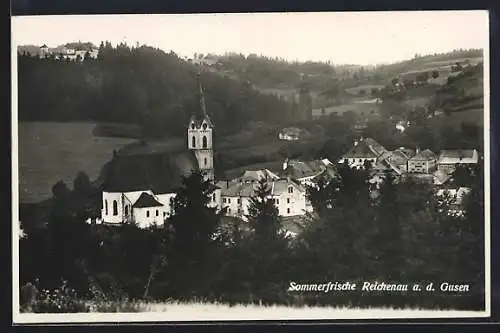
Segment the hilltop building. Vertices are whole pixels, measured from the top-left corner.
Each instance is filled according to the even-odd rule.
[[[45,43],[37,49],[34,49],[34,47],[30,47],[28,53],[32,56],[42,58],[52,58],[60,60],[83,61],[87,57],[94,59],[97,59],[99,51],[97,48],[88,46],[83,46],[75,48],[69,48],[65,46],[62,46],[54,48],[49,48]],[[19,53],[23,53],[27,51],[21,46],[18,50]]]

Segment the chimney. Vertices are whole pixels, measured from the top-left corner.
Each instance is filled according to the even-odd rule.
[[[283,171],[287,171],[286,170],[288,167],[288,159],[287,157],[283,163]]]

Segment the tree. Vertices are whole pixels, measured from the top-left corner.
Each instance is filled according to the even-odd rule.
[[[288,240],[281,229],[281,221],[278,210],[271,197],[271,189],[266,178],[261,178],[258,182],[253,196],[251,197],[247,215],[249,226],[253,232],[249,240],[248,247],[250,252],[249,265],[253,268],[249,277],[252,291],[257,294],[260,299],[269,300],[275,298],[276,293],[281,293],[283,286],[288,278],[287,273],[288,267]]]
[[[215,188],[209,180],[205,180],[202,171],[193,171],[190,175],[182,177],[182,186],[176,190],[176,195],[174,201],[174,215],[166,222],[171,226],[173,234],[172,252],[170,257],[171,269],[176,273],[172,278],[173,285],[171,291],[182,297],[193,293],[198,295],[209,291],[210,278],[217,267],[214,263],[216,255],[216,250],[218,242],[217,233],[222,212],[217,212],[217,207],[209,207]],[[200,276],[205,277],[200,280]]]
[[[266,242],[274,240],[279,236],[280,230],[280,222],[278,209],[270,198],[271,194],[271,188],[268,184],[266,178],[261,178],[258,183],[254,196],[251,197],[247,216],[249,224],[254,231],[256,240],[259,242]]]

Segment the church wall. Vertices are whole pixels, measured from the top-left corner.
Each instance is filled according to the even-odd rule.
[[[103,200],[103,207],[101,213],[102,218],[105,223],[114,223],[118,224],[123,222],[123,210],[122,193],[118,192],[103,192],[102,198]],[[116,213],[113,209],[113,203],[116,200],[117,206]],[[107,208],[108,208],[106,213],[106,201],[107,203]]]
[[[164,209],[160,206],[157,207],[134,208],[133,212],[134,220],[137,224],[138,227],[142,228],[146,228],[150,226],[156,222],[161,227],[164,223],[163,215]],[[149,211],[149,216],[147,215]]]

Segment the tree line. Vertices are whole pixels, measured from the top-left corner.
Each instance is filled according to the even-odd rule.
[[[437,199],[431,186],[410,181],[402,182],[387,173],[379,189],[370,183],[370,169],[354,170],[342,165],[338,169],[338,178],[330,182],[320,180],[317,186],[308,188],[308,196],[316,212],[307,216],[298,235],[294,239],[283,231],[283,222],[272,200],[268,199],[270,189],[265,178],[259,182],[249,208],[248,222],[224,218],[223,213],[207,206],[214,190],[198,171],[184,178],[174,202],[175,214],[167,219],[164,227],[155,226],[141,230],[132,223],[116,227],[84,223],[100,208],[100,192],[92,187],[85,176],[81,174],[76,178],[73,192],[60,183],[53,187],[54,196],[45,228],[33,228],[24,220],[22,226],[26,236],[20,240],[20,284],[33,283],[40,290],[57,288],[63,280],[74,289],[80,299],[94,299],[97,293],[108,300],[203,300],[209,302],[303,305],[374,306],[480,309],[484,308],[484,208],[482,167],[475,168],[474,175],[462,171],[461,182],[473,189],[465,200],[465,216],[456,217],[446,214],[447,201]],[[472,291],[466,294],[428,293],[405,292],[393,294],[385,292],[361,293],[295,293],[286,291],[291,281],[303,283],[336,281],[402,283],[468,283]]]

